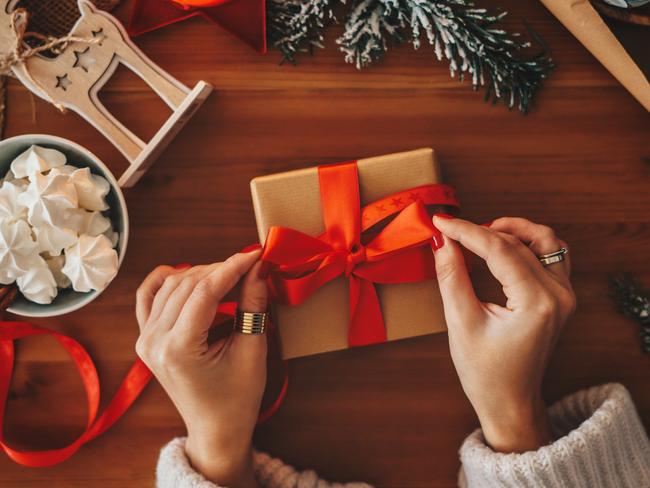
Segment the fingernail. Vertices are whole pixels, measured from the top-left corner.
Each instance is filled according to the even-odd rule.
[[[179,270],[184,270],[189,269],[193,266],[191,264],[187,263],[182,263],[174,266],[173,265],[174,269]]]
[[[438,233],[433,235],[432,239],[433,243],[432,247],[433,251],[435,251],[443,247],[444,245],[444,239],[442,235],[443,234]]]
[[[240,251],[240,253],[244,253],[245,254],[253,252],[261,249],[261,248],[260,244],[254,244],[247,246]]]
[[[439,218],[449,220],[454,219],[454,217],[448,214],[444,213],[437,213],[433,216]]]

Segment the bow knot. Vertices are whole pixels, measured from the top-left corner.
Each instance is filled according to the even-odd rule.
[[[346,257],[346,261],[345,276],[348,277],[352,274],[355,268],[360,264],[366,261],[367,258],[366,249],[363,245],[359,244],[354,244],[349,251]]]

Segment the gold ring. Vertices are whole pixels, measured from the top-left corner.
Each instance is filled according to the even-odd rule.
[[[264,312],[247,312],[237,309],[235,315],[233,330],[236,332],[244,334],[255,335],[263,334],[265,331],[266,325],[268,318],[268,313]]]
[[[538,257],[539,261],[541,262],[543,266],[547,266],[564,261],[565,257],[569,250],[563,247],[557,251],[539,256]]]

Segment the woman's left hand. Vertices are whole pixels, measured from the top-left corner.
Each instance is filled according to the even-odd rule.
[[[440,216],[434,217],[434,223],[444,236],[444,244],[435,251],[435,264],[447,322],[451,355],[462,385],[479,418],[485,439],[493,450],[506,453],[532,451],[552,441],[547,410],[542,397],[541,386],[547,364],[564,324],[575,308],[576,300],[569,278],[570,268],[569,255],[563,261],[544,267],[538,256],[568,247],[550,228],[519,218],[502,218],[495,221],[488,228],[459,219]],[[478,300],[465,263],[463,247],[484,259],[491,274],[500,282],[507,301],[504,306]]]
[[[251,312],[265,312],[267,305],[267,289],[264,280],[259,278],[259,250],[251,253],[233,255],[223,263],[180,269],[164,266],[157,267],[144,281],[137,292],[137,317],[141,333],[136,345],[136,352],[151,370],[176,406],[186,425],[188,433],[186,452],[192,465],[208,479],[222,486],[243,487],[256,486],[252,468],[252,435],[258,414],[266,380],[266,339],[264,335],[246,335],[235,333],[212,344],[208,344],[208,333],[213,323],[219,302],[243,277],[243,284],[239,306],[243,310]]]

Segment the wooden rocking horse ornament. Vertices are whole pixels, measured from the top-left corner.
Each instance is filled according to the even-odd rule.
[[[81,16],[70,33],[73,38],[55,58],[34,55],[13,63],[12,70],[16,77],[35,94],[61,108],[69,109],[76,112],[93,125],[118,148],[129,161],[130,166],[119,179],[121,187],[130,187],[135,184],[210,94],[212,86],[202,80],[191,90],[156,65],[133,44],[119,21],[107,13],[97,9],[89,0],[78,0]],[[143,79],[164,101],[174,112],[148,143],[144,142],[118,121],[99,101],[97,94],[114,73],[120,63],[126,66]],[[0,0],[0,56],[11,56],[20,41],[13,10],[18,0]],[[28,22],[26,17],[18,21]]]

